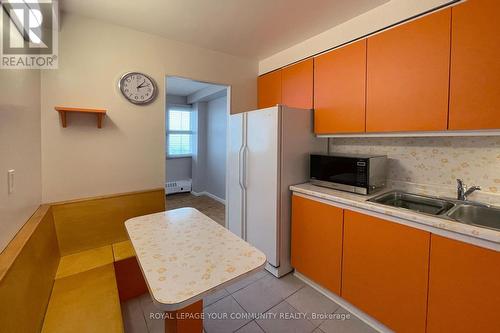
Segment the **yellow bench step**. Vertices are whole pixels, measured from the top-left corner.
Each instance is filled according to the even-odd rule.
[[[130,258],[135,257],[135,252],[133,248],[132,244],[130,240],[126,240],[128,241],[118,242],[120,243],[114,243],[112,246],[114,258],[115,263],[116,262],[122,260],[124,260]]]
[[[109,264],[88,271],[55,280],[50,300],[43,325],[42,333],[86,333],[90,332],[97,333],[123,333],[123,325],[120,305],[113,264]]]
[[[83,272],[113,263],[113,251],[111,245],[105,246],[77,253],[61,257],[55,280]]]

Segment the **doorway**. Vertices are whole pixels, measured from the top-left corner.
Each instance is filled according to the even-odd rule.
[[[185,207],[194,207],[223,226],[226,226],[226,165],[227,125],[229,86],[204,82],[168,75],[165,80],[166,88],[166,98],[165,117],[166,121],[165,174],[166,205],[167,210]]]

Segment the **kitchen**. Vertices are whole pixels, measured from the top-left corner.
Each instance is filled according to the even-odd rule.
[[[437,332],[494,331],[498,324],[496,312],[498,300],[498,282],[493,281],[498,274],[498,235],[500,219],[498,188],[499,129],[497,60],[491,59],[494,36],[485,19],[492,2],[470,2],[434,12],[261,75],[258,82],[259,108],[281,104],[294,108],[314,109],[314,132],[319,139],[328,140],[328,155],[310,155],[310,183],[298,185],[291,181],[291,231],[283,230],[286,240],[291,232],[291,264],[294,274],[349,309],[353,306],[396,331]],[[461,309],[479,311],[465,322],[457,320]],[[258,219],[247,214],[247,224],[258,223]],[[263,201],[247,210],[264,210]],[[285,159],[281,165],[294,164]]]
[[[442,0],[334,1],[313,6],[301,1],[287,2],[215,4],[145,1],[149,13],[136,16],[137,4],[66,1],[61,4],[61,27],[56,29],[59,40],[58,69],[0,69],[2,95],[0,99],[2,168],[0,213],[0,332],[156,332],[160,331],[205,332],[498,332],[500,295],[500,162],[499,35],[495,17],[499,5],[493,0],[446,1]],[[226,212],[220,224],[191,207],[169,210],[165,190],[166,76],[227,85]],[[138,80],[134,95],[124,91],[128,74]],[[253,20],[234,21],[234,17],[261,17],[262,30]],[[149,84],[156,88],[152,96],[138,93]],[[275,24],[276,12],[283,14],[283,25]],[[147,103],[134,103],[134,97],[147,99]],[[23,310],[33,314],[29,320],[22,316]]]

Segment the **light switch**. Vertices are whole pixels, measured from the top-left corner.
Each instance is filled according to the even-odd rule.
[[[8,171],[8,194],[12,194],[14,191],[14,182],[15,170],[13,169],[9,170]]]

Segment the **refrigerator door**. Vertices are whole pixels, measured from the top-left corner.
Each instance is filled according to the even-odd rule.
[[[233,115],[229,115],[228,123],[229,127],[227,145],[227,151],[226,198],[227,220],[226,225],[229,230],[241,238],[245,239],[245,190],[243,186],[243,182],[242,175],[244,170],[243,159],[243,151],[246,140],[246,128],[245,124],[246,118],[246,114],[237,114]]]
[[[281,113],[279,107],[274,107],[247,112],[247,143],[244,154],[246,161],[246,167],[243,184],[246,189],[246,240],[266,254],[269,265],[279,266],[279,228],[278,224],[279,208],[279,188],[280,150],[280,121]]]

